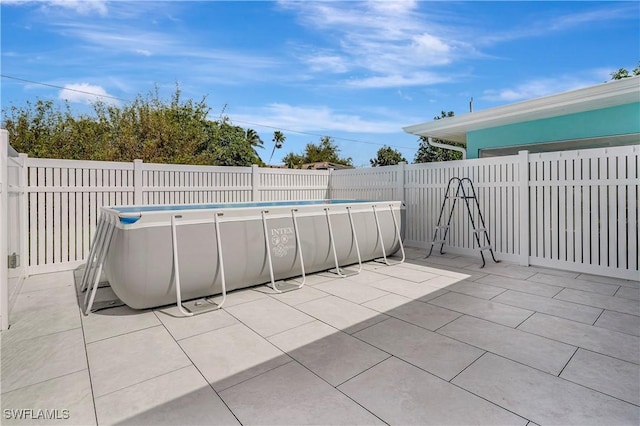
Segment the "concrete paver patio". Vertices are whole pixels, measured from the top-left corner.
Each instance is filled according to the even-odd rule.
[[[390,266],[368,261],[361,274],[341,279],[328,272],[311,275],[302,289],[278,295],[264,285],[230,293],[224,308],[183,319],[173,305],[139,312],[124,306],[107,309],[83,317],[79,312],[76,281],[79,271],[70,271],[27,278],[12,312],[12,327],[1,335],[1,388],[2,424],[530,424],[640,424],[640,282],[503,263],[480,268],[480,259],[451,255],[424,258],[424,250],[408,249],[406,264]],[[108,287],[99,288],[99,301],[109,301],[115,297]]]

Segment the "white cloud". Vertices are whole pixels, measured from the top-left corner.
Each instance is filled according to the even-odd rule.
[[[1,0],[1,3],[5,5],[22,5],[35,4],[41,6],[41,10],[45,11],[58,8],[73,11],[79,14],[85,15],[90,14],[95,12],[101,15],[106,15],[108,11],[107,6],[107,0]]]
[[[91,104],[97,101],[101,101],[107,103],[116,103],[116,100],[112,96],[107,93],[105,89],[100,86],[88,84],[89,83],[74,83],[72,84],[66,84],[63,90],[60,91],[58,98],[62,100],[66,100],[73,103],[78,103]]]
[[[243,123],[258,123],[265,126],[302,132],[317,132],[386,133],[398,132],[404,124],[403,118],[399,117],[399,121],[391,121],[388,114],[371,114],[367,112],[368,119],[358,114],[337,111],[325,106],[297,106],[280,103],[273,103],[263,107],[247,110],[241,113],[230,113],[231,121],[236,120]]]
[[[531,99],[573,90],[593,85],[605,81],[600,77],[602,70],[595,70],[592,72],[588,72],[582,77],[575,75],[568,75],[551,78],[541,78],[529,80],[515,86],[506,88],[485,90],[481,99],[490,101],[509,102],[513,102]]]

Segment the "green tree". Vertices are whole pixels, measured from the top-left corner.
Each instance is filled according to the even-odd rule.
[[[339,148],[329,136],[325,136],[320,139],[320,144],[309,143],[306,145],[302,154],[288,153],[283,160],[290,168],[300,168],[303,164],[319,162],[328,162],[352,166],[352,158],[349,157],[345,158],[339,156]]]
[[[13,107],[3,110],[2,127],[9,131],[11,143],[17,150],[33,157],[90,160],[125,161],[140,159],[146,162],[246,166],[253,164],[263,164],[255,149],[263,145],[256,131],[231,125],[227,116],[222,116],[214,122],[208,119],[210,110],[204,97],[199,102],[182,98],[180,90],[177,86],[169,101],[162,100],[157,89],[122,106],[98,102],[93,105],[93,114],[74,116],[67,102],[62,108],[50,101],[37,100],[34,104],[28,101],[24,107]]]
[[[427,137],[421,136],[419,140],[419,146],[414,159],[414,163],[436,162],[441,161],[459,160],[462,159],[462,153],[457,151],[434,147],[428,144]],[[455,116],[453,111],[446,112],[441,110],[441,115],[434,117],[434,120],[446,119],[446,118]],[[434,142],[444,143],[455,146],[464,147],[465,144],[437,139],[433,139]]]
[[[637,66],[630,72],[629,70],[622,68],[621,68],[617,71],[610,74],[611,76],[611,80],[621,80],[621,79],[640,75],[640,61],[639,61]]]
[[[272,139],[273,143],[274,141],[274,146],[269,160],[269,164],[271,164],[271,161],[273,156],[276,149],[281,149],[286,139],[285,135],[280,131],[274,131],[274,135]]]
[[[406,160],[400,152],[392,148],[385,145],[377,151],[377,157],[370,160],[371,166],[374,167],[393,165],[395,165],[401,162],[406,162]]]

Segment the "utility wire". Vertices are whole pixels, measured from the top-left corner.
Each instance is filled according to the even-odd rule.
[[[258,123],[254,123],[241,120],[235,120],[230,117],[231,121],[240,123],[283,131],[289,133],[294,133],[313,136],[322,137],[327,136],[335,140],[339,140],[373,145],[380,146],[388,146],[394,148],[415,150],[418,148],[412,147],[407,147],[375,142],[333,136],[329,135],[282,128]],[[0,74],[0,77],[31,84],[40,85],[53,88],[75,92],[95,96],[101,98],[105,98],[117,100],[125,102],[129,102],[129,100],[108,95],[104,95],[67,87],[41,82],[20,78],[3,74]]]

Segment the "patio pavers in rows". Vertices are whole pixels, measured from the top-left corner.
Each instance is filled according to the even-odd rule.
[[[576,346],[599,353],[635,363],[640,365],[640,338],[634,336],[580,323],[543,314],[536,313],[518,327],[518,329]]]
[[[181,340],[179,343],[181,347],[196,367],[217,392],[239,383],[262,374],[292,360],[285,354],[258,334],[243,324],[238,323],[233,325]]]
[[[389,293],[371,286],[352,281],[350,282],[343,282],[334,280],[318,284],[314,288],[355,303],[360,304],[380,297],[389,294]]]
[[[166,328],[175,340],[180,340],[200,334],[215,330],[235,324],[239,322],[225,310],[218,310],[213,306],[214,310],[207,312],[201,312],[191,317],[186,318],[181,314],[175,305],[170,307],[165,307],[155,310],[154,313],[157,318]]]
[[[389,278],[373,282],[369,284],[371,286],[387,292],[396,294],[414,299],[418,299],[429,295],[440,290],[442,286],[431,286],[428,281],[420,283],[412,282],[392,277]]]
[[[58,417],[65,417],[63,410],[67,410],[68,420],[61,419],[57,421],[58,424],[75,425],[87,425],[96,423],[90,379],[88,369],[84,369],[13,390],[2,394],[2,404],[3,414],[7,410],[40,409],[58,410]],[[3,425],[19,424],[28,425],[57,423],[44,419],[19,419],[17,414],[8,419],[5,413],[2,420]]]
[[[577,278],[575,279],[546,274],[544,273],[538,273],[530,278],[531,281],[540,283],[553,285],[595,293],[607,296],[613,296],[618,289],[618,285],[613,284],[609,284],[593,281],[588,281]]]
[[[597,307],[619,312],[640,316],[640,303],[636,300],[628,299],[616,296],[607,296],[579,290],[565,288],[554,298],[580,304]]]
[[[450,322],[459,317],[462,314],[453,311],[419,301],[415,301],[405,297],[394,294],[390,294],[363,304],[364,306],[385,314],[424,328],[433,331]]]
[[[83,318],[83,329],[86,343],[90,343],[148,328],[160,325],[160,321],[156,317],[152,311],[146,310],[134,310],[126,306],[121,306],[115,308],[102,310],[91,314]]]
[[[594,325],[599,327],[640,337],[640,316],[631,315],[608,310],[604,310],[602,314],[598,319]]]
[[[384,423],[355,402],[296,362],[292,361],[277,368],[220,392],[221,396],[243,425],[299,425],[303,424],[318,425],[372,425]]]
[[[510,278],[491,274],[480,278],[475,282],[483,284],[487,284],[503,288],[546,297],[552,297],[559,293],[564,288],[560,286],[551,285],[524,280]]]
[[[390,356],[389,354],[319,321],[315,321],[276,335],[269,338],[270,342],[332,385],[336,386],[357,375]]]
[[[505,326],[465,315],[450,323],[438,330],[439,333],[465,343],[555,375],[559,374],[576,351],[576,347]]]
[[[561,300],[524,293],[510,290],[508,290],[492,299],[495,302],[543,313],[588,324],[593,324],[604,310],[601,309],[569,302]]]
[[[579,349],[563,371],[560,377],[631,403],[640,406],[640,365],[631,363],[583,349]]]
[[[458,374],[484,353],[484,351],[466,344],[397,319],[391,318],[357,333],[354,336],[376,347],[446,380],[450,380]]]
[[[273,298],[266,298],[226,308],[226,311],[256,332],[262,336],[267,337],[312,321],[315,319],[284,303],[278,301]]]
[[[452,382],[489,401],[496,403],[508,410],[519,414],[538,424],[594,425],[609,424],[631,425],[640,423],[640,407],[622,401],[560,378],[487,352],[472,365],[455,378]]]
[[[431,300],[428,303],[462,313],[474,316],[511,327],[515,327],[533,314],[533,311],[518,308],[458,293],[451,292]]]
[[[506,291],[506,289],[486,284],[483,284],[466,280],[465,280],[451,284],[445,288],[450,291],[456,292],[483,299],[489,300]]]
[[[166,373],[96,398],[95,403],[98,424],[117,424],[144,425],[163,424],[186,425],[231,425],[239,422],[193,365],[188,366]]]
[[[388,424],[439,425],[527,425],[527,420],[428,373],[412,365],[394,357],[386,360],[337,388]]]
[[[365,307],[334,296],[329,296],[324,298],[318,299],[298,305],[297,308],[309,315],[349,334],[356,332],[384,320],[387,316]]]

